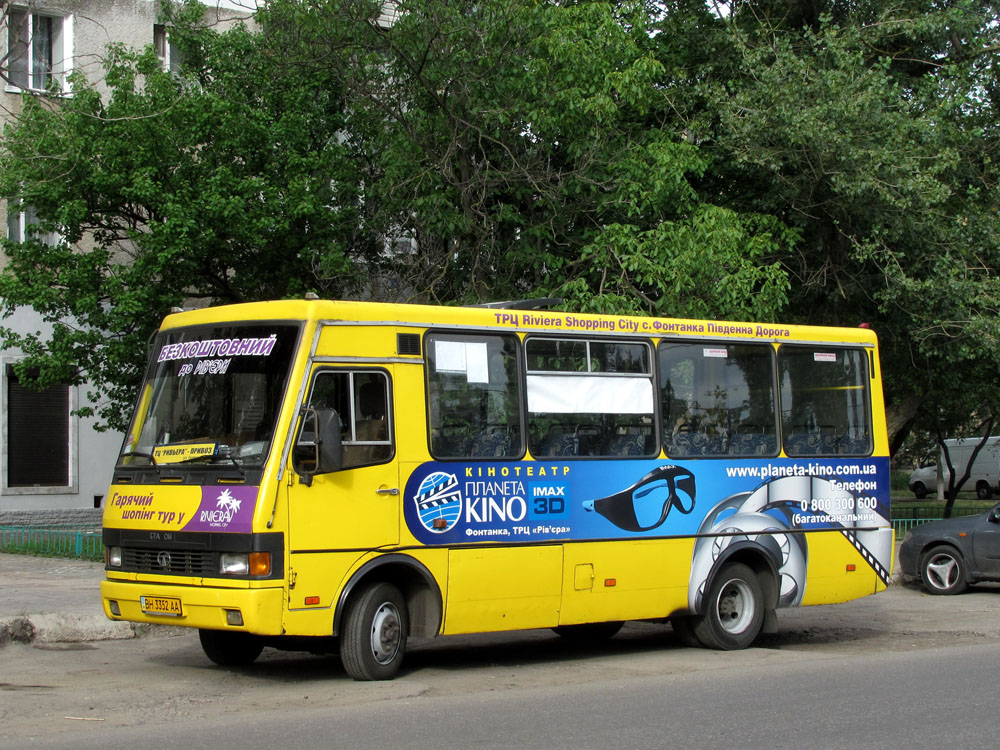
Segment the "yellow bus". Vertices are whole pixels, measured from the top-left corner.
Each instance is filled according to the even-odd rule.
[[[866,328],[837,328],[565,313],[523,302],[473,307],[445,307],[304,299],[218,307],[170,314],[154,340],[142,390],[104,504],[105,579],[100,589],[110,619],[197,627],[206,656],[222,665],[251,663],[265,646],[321,651],[338,649],[346,672],[356,679],[391,679],[401,666],[408,638],[546,627],[566,636],[609,637],[628,620],[667,621],[686,643],[718,649],[742,649],[776,627],[777,608],[847,601],[885,589],[892,564],[893,534],[889,519],[889,460],[876,334]]]

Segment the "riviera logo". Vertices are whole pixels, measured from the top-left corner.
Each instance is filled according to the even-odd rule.
[[[463,504],[463,499],[456,475],[443,472],[433,472],[422,481],[413,499],[416,503],[418,516],[424,528],[433,533],[445,533],[454,527],[461,515]]]
[[[233,521],[240,509],[241,504],[241,500],[233,496],[227,488],[221,492],[217,499],[215,510],[202,510],[200,514],[200,521],[204,522],[216,527],[226,527]]]

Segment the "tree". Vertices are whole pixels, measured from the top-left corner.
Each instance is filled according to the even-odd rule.
[[[179,77],[161,69],[152,48],[140,51],[111,46],[105,66],[110,95],[105,99],[79,75],[73,80],[74,96],[57,102],[26,94],[22,116],[6,131],[0,161],[0,192],[14,203],[31,207],[38,219],[26,243],[4,242],[8,263],[0,277],[0,295],[5,316],[28,304],[53,326],[51,337],[2,330],[4,344],[25,351],[18,375],[41,386],[89,379],[102,396],[99,416],[112,427],[123,428],[144,360],[146,340],[170,307],[193,302],[237,302],[286,296],[314,289],[337,295],[351,294],[361,282],[351,258],[382,250],[359,233],[356,207],[360,176],[337,135],[345,122],[339,82],[319,70],[286,66],[260,35],[241,25],[221,33],[200,24],[203,10],[196,2],[175,19],[174,39],[183,49],[188,71]]]
[[[23,347],[41,380],[89,377],[116,402],[104,414],[118,425],[139,371],[143,340],[169,306],[193,299],[214,303],[294,295],[308,289],[331,295],[453,303],[558,294],[577,310],[871,326],[879,333],[894,451],[914,426],[927,429],[995,412],[988,374],[1000,353],[997,137],[999,11],[984,0],[740,1],[710,7],[701,0],[483,0],[398,0],[392,14],[380,0],[270,0],[257,15],[254,29],[205,30],[196,4],[171,19],[188,68],[181,79],[159,71],[151,51],[110,50],[106,101],[77,79],[77,94],[54,108],[34,99],[6,136],[0,160],[0,193],[36,210],[40,235],[6,249],[12,260],[0,278],[5,310],[30,303],[54,324],[51,340],[4,334],[5,344]],[[52,247],[40,241],[51,231],[64,238]]]
[[[34,98],[4,141],[0,193],[33,207],[39,218],[36,238],[6,246],[10,261],[0,281],[5,311],[32,304],[54,327],[50,339],[3,331],[4,342],[27,352],[23,375],[41,383],[88,378],[111,399],[100,415],[120,428],[141,367],[142,344],[169,307],[190,299],[216,303],[286,296],[310,289],[331,295],[464,303],[537,294],[564,294],[576,308],[714,317],[773,319],[785,298],[787,281],[771,256],[786,250],[794,237],[768,215],[739,211],[701,199],[691,187],[708,162],[672,123],[670,103],[661,90],[662,67],[648,51],[643,5],[578,2],[404,0],[392,25],[377,0],[333,0],[307,4],[274,0],[257,15],[257,29],[210,30],[199,25],[201,9],[193,3],[171,21],[186,64],[182,78],[160,71],[151,52],[111,48],[105,69],[110,95],[106,100],[77,77],[75,96],[56,107]],[[50,247],[39,238],[54,231],[63,239]]]
[[[305,50],[297,64],[340,65],[351,114],[348,131],[370,167],[365,202],[377,206],[401,235],[414,239],[418,252],[386,258],[394,276],[404,275],[403,295],[415,300],[471,302],[536,294],[559,294],[577,309],[656,312],[660,314],[772,318],[784,300],[786,281],[776,264],[761,259],[786,249],[790,238],[781,225],[766,216],[742,213],[700,200],[690,184],[708,167],[705,159],[671,123],[670,103],[660,86],[664,70],[646,48],[648,9],[638,3],[574,2],[401,0],[393,25],[376,23],[381,4],[332,0],[307,6],[278,0],[260,20],[265,28]]]
[[[1000,353],[998,204],[995,52],[1000,31],[995,5],[978,2],[827,2],[738,2],[719,24],[725,24],[730,76],[713,83],[726,92],[716,96],[717,117],[702,119],[701,146],[717,155],[702,190],[711,196],[723,191],[738,210],[772,215],[799,233],[794,254],[780,259],[792,282],[786,319],[846,325],[870,322],[879,333],[893,450],[932,404],[943,405],[952,388],[980,388],[974,398],[983,407],[991,400],[995,383],[963,376],[993,365]],[[971,412],[952,411],[953,419],[968,419]]]

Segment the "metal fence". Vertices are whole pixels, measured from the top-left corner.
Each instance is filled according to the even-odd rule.
[[[96,560],[102,560],[104,555],[101,529],[92,527],[85,528],[67,527],[46,527],[0,526],[0,552]]]
[[[0,526],[0,552],[41,555],[45,556],[75,558],[99,561],[103,559],[104,553],[101,528],[92,527],[85,528],[57,526]],[[891,520],[898,540],[915,525],[941,519],[943,508],[939,505],[910,505],[892,507]],[[988,504],[980,506],[965,505],[953,508],[953,517],[973,515],[990,510],[994,505]]]
[[[939,503],[938,505],[909,505],[893,507],[891,513],[892,524],[898,539],[915,526],[942,518],[943,508]],[[952,511],[952,517],[975,515],[990,510],[994,504],[987,504],[983,505],[963,505],[954,507]]]

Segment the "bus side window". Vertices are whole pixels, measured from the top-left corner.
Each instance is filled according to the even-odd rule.
[[[437,459],[474,458],[519,458],[524,451],[520,407],[520,380],[518,368],[518,347],[516,336],[492,334],[449,334],[433,332],[426,337],[428,417],[430,452]]]
[[[790,456],[840,455],[870,455],[872,448],[868,361],[866,353],[859,349],[794,345],[783,345],[779,351],[779,363],[782,435],[784,451]]]
[[[343,469],[381,463],[390,459],[393,453],[392,434],[390,422],[388,379],[384,372],[378,371],[323,370],[316,375],[309,401],[309,407],[320,409],[326,408],[336,410],[340,423],[343,452]]]
[[[527,395],[529,423],[529,449],[535,457],[650,457],[658,451],[655,430],[654,389],[650,349],[646,342],[532,337],[525,341]]]
[[[733,342],[703,343],[664,342],[658,347],[660,399],[664,445],[669,456],[774,456],[778,453],[776,403],[774,391],[774,355],[771,345]]]

